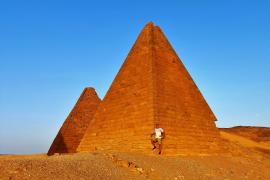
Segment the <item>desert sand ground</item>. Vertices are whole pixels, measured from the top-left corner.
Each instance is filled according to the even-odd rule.
[[[91,153],[83,153],[49,156],[45,154],[29,155],[0,155],[0,179],[174,179],[172,180],[181,179],[261,179],[265,180],[270,179],[270,144],[267,138],[263,138],[263,140],[255,140],[246,135],[240,135],[227,129],[221,131],[221,135],[225,141],[231,144],[233,148],[237,148],[237,152],[232,155],[185,156],[170,157],[166,156],[152,155],[153,156],[124,152],[119,152],[115,153],[102,151]]]

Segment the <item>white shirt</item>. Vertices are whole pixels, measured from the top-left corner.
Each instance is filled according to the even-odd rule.
[[[162,135],[161,134],[165,131],[161,128],[155,128],[155,138],[161,139],[162,137]]]

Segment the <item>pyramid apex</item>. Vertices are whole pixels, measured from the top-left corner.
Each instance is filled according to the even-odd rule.
[[[85,87],[83,93],[84,95],[85,93],[89,95],[90,94],[98,97],[99,98],[97,93],[95,89],[96,88],[90,87]]]
[[[147,22],[145,26],[146,27],[153,27],[154,25],[155,24],[151,21],[149,22]]]
[[[96,92],[95,88],[91,87],[85,87],[84,90],[87,91],[85,90],[90,91]]]

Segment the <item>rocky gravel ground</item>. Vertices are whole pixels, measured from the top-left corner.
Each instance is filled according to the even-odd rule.
[[[48,156],[43,154],[37,155],[26,155],[22,156],[18,155],[4,155],[0,156],[0,179],[19,179],[68,179],[171,179],[175,180],[186,179],[262,179],[270,179],[270,156],[266,154],[259,154],[248,156],[189,156],[168,157],[155,155],[151,156],[133,153],[122,153],[96,152],[94,153],[84,153],[60,155]]]

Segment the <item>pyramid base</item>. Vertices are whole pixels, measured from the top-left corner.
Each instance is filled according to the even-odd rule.
[[[224,148],[226,146],[221,140],[217,139],[215,140],[217,141],[205,143],[207,142],[199,142],[192,144],[188,143],[184,144],[169,144],[164,139],[161,155],[169,156],[188,155],[209,155],[222,154],[226,154],[226,149]],[[109,142],[105,144],[100,144],[90,145],[82,149],[78,149],[77,152],[93,152],[97,151],[116,152],[128,152],[144,154],[149,155],[160,155],[158,154],[158,150],[157,148],[153,150],[153,145],[152,145],[150,140],[138,143],[135,143],[135,142],[131,144],[126,141],[122,141],[114,142],[114,144],[110,144]]]

